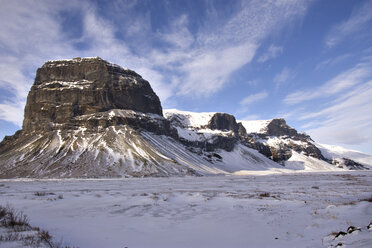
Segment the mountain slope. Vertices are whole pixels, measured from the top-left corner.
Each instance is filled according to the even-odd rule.
[[[331,161],[338,166],[343,168],[360,169],[372,169],[372,155],[362,153],[358,151],[346,149],[339,146],[335,146],[315,143],[315,144],[321,151],[324,157]]]

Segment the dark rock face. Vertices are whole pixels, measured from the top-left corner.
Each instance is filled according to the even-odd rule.
[[[239,128],[235,118],[234,116],[226,113],[215,113],[209,122],[208,127],[209,128],[213,130],[226,130],[230,131],[237,132]]]
[[[368,170],[368,168],[359,163],[356,162],[350,159],[345,158],[341,158],[344,160],[344,163],[349,169],[354,170]]]
[[[98,58],[77,58],[70,60],[53,61],[45,63],[42,67],[37,70],[35,81],[28,96],[25,111],[25,115],[23,126],[24,131],[33,131],[50,129],[50,124],[65,124],[70,122],[74,117],[102,112],[112,109],[127,109],[147,113],[153,113],[162,116],[162,108],[159,99],[152,89],[149,83],[139,75],[133,71],[119,67],[97,57]]]
[[[266,132],[268,136],[287,136],[293,138],[295,138],[297,140],[306,139],[310,139],[310,137],[304,134],[300,133],[299,133],[293,128],[287,125],[285,120],[281,118],[282,119],[273,119],[267,126],[267,130]]]

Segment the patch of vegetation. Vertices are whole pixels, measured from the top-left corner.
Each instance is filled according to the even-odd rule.
[[[363,201],[372,202],[372,195],[371,197],[364,199],[360,200]]]
[[[14,210],[10,205],[8,205],[5,207],[0,206],[0,222],[1,226],[6,227],[12,227],[12,228],[16,226],[24,226],[29,227],[29,221],[27,216],[22,213],[24,212]]]
[[[54,193],[48,192],[38,191],[33,194],[36,196],[43,196],[52,195],[56,195]]]
[[[33,227],[29,224],[29,220],[27,216],[22,211],[18,211],[9,205],[5,206],[0,206],[0,226],[6,230],[0,237],[0,242],[22,242],[25,246],[32,247],[39,247],[62,248],[79,248],[77,247],[63,246],[61,241],[60,243],[53,242],[53,238],[47,230],[42,230],[38,227]]]
[[[264,192],[262,193],[261,193],[257,196],[262,197],[270,197],[270,193],[268,192]]]

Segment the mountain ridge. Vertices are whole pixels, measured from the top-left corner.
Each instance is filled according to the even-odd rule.
[[[272,170],[279,171],[363,169],[371,169],[368,159],[355,161],[349,156],[343,156],[315,143],[310,136],[299,132],[287,125],[285,119],[275,119],[263,121],[237,121],[233,115],[215,112],[199,113],[175,110],[163,110],[159,98],[152,89],[149,82],[133,71],[108,62],[98,57],[91,58],[76,58],[69,60],[49,61],[37,70],[35,80],[27,99],[23,128],[12,136],[6,136],[0,144],[0,178],[29,177],[37,178],[60,177],[129,177],[228,174],[248,170]]]

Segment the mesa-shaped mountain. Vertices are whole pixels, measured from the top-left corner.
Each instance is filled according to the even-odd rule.
[[[136,73],[132,71],[107,62],[99,58],[89,59],[78,58],[68,61],[52,61],[45,63],[42,67],[37,70],[35,81],[28,96],[25,111],[25,116],[23,124],[23,130],[27,132],[47,129],[51,130],[56,125],[81,125],[76,117],[105,112],[112,109],[128,109],[139,112],[155,114],[162,116],[162,108],[159,99],[152,89],[149,83]]]
[[[27,99],[23,128],[12,136],[7,136],[0,144],[0,178],[28,177],[35,178],[88,177],[171,176],[223,174],[235,173],[239,175],[243,171],[262,170],[266,171],[367,169],[371,167],[372,160],[370,156],[344,152],[334,152],[328,147],[316,144],[308,135],[300,133],[287,125],[284,119],[276,119],[264,121],[236,121],[235,117],[226,113],[197,113],[174,110],[163,110],[159,99],[148,82],[135,72],[97,58],[76,58],[71,60],[49,61],[37,70],[35,80]]]

